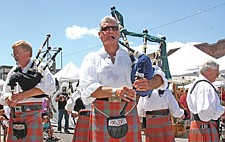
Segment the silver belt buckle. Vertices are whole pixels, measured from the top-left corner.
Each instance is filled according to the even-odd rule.
[[[15,112],[22,112],[22,107],[20,106],[16,106],[15,108]]]
[[[108,102],[121,102],[121,98],[117,97],[110,97],[109,99],[108,97]]]
[[[206,129],[209,128],[208,124],[200,124],[200,126],[198,126],[202,129]]]

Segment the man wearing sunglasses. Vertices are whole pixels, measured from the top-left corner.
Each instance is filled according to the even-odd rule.
[[[82,93],[81,97],[85,105],[92,104],[90,119],[90,141],[130,141],[134,142],[141,141],[141,128],[136,106],[136,93],[133,88],[134,86],[137,91],[142,91],[151,90],[159,87],[164,82],[161,76],[157,74],[151,80],[143,79],[139,79],[134,82],[134,84],[131,83],[131,68],[132,62],[129,56],[127,51],[121,48],[118,43],[118,39],[120,38],[120,33],[117,22],[114,18],[110,16],[106,16],[101,20],[100,25],[100,30],[98,33],[100,39],[101,39],[103,46],[99,51],[91,53],[85,56],[81,67],[80,84],[80,88]],[[120,116],[123,108],[126,108],[124,114],[126,119],[122,118],[117,120],[108,121],[116,125],[119,123],[122,125],[127,124],[128,126],[128,130],[125,136],[115,138],[110,133],[107,121],[108,118]],[[128,102],[127,106],[125,107],[126,102]]]

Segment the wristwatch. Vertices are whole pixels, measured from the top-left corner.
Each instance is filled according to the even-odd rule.
[[[116,94],[117,88],[112,88],[112,97],[116,97],[117,95]]]

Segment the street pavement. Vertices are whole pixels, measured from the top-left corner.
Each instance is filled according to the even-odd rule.
[[[53,138],[54,136],[54,139],[47,141],[50,142],[56,142],[54,141],[63,142],[72,142],[73,133],[74,131],[73,129],[69,129],[69,131],[72,133],[70,134],[63,133],[65,132],[63,130],[62,133],[57,133],[57,127],[53,127],[54,131]],[[185,135],[183,136],[179,136],[179,138],[175,138],[175,142],[188,142],[188,140]],[[145,136],[143,132],[142,133],[142,142],[145,142]],[[47,142],[45,139],[43,142]]]

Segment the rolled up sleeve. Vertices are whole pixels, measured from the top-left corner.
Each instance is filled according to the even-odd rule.
[[[45,94],[50,95],[54,93],[56,89],[55,84],[55,80],[53,76],[48,69],[44,70],[42,75],[44,76],[40,79],[42,80],[34,87],[38,88],[44,92]]]
[[[166,77],[165,78],[165,74],[160,67],[156,66],[153,66],[154,70],[155,68],[153,76],[156,75],[160,75],[161,76],[163,80],[163,84],[158,88],[157,89],[165,90],[166,89],[168,85],[168,81]]]

